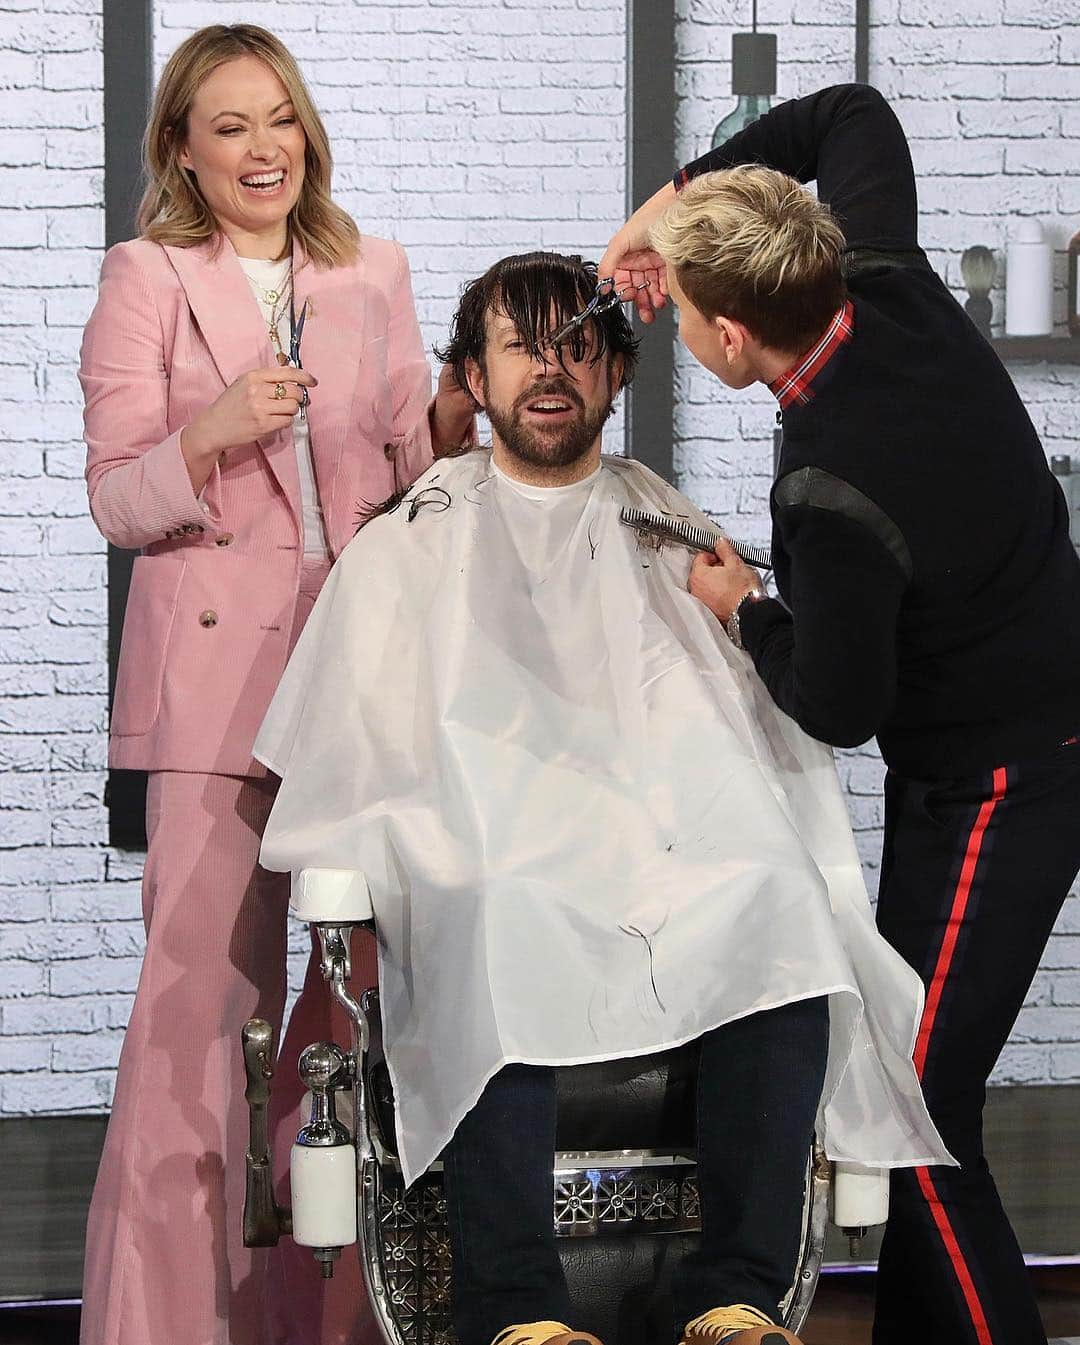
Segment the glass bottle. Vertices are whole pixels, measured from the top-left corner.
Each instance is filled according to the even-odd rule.
[[[718,123],[713,133],[711,148],[717,148],[769,110],[772,96],[776,93],[777,43],[776,34],[760,33],[755,30],[748,33],[736,33],[732,35],[732,93],[738,98],[735,108]]]
[[[718,148],[769,110],[771,105],[771,97],[766,94],[746,94],[739,96],[734,110],[721,119],[714,131],[711,144],[712,149]]]

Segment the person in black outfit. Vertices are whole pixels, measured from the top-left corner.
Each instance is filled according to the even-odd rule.
[[[669,292],[680,307],[680,334],[693,353],[731,387],[766,381],[782,404],[783,444],[771,501],[777,600],[770,599],[726,544],[696,562],[690,585],[747,651],[776,703],[812,735],[833,746],[853,746],[876,736],[888,769],[878,912],[879,928],[923,978],[927,1001],[913,1056],[933,1118],[960,1167],[894,1171],[890,1214],[879,1264],[874,1344],[1044,1345],[1046,1339],[1020,1252],[984,1157],[981,1132],[986,1081],[1005,1043],[1080,860],[1080,562],[1069,540],[1066,504],[1029,418],[1004,367],[932,269],[918,244],[915,178],[904,133],[886,101],[870,87],[849,84],[786,103],[687,168],[632,216],[610,243],[599,274],[652,285],[637,301],[647,322]],[[797,185],[816,180],[820,204]]]

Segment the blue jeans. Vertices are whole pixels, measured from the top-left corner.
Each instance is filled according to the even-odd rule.
[[[703,1035],[697,1090],[697,1153],[703,1228],[698,1248],[681,1262],[674,1284],[675,1336],[690,1319],[711,1308],[730,1303],[749,1303],[775,1318],[779,1302],[793,1282],[799,1248],[807,1162],[824,1077],[828,1043],[828,1002],[820,997],[752,1015]],[[556,1117],[555,1075],[551,1068],[511,1064],[492,1078],[475,1107],[464,1117],[443,1156],[453,1261],[452,1288],[454,1327],[462,1345],[487,1345],[506,1325],[554,1319],[574,1327],[574,1318],[553,1232],[553,1163]]]

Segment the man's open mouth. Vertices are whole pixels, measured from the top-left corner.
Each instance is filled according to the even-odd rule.
[[[544,397],[527,402],[524,409],[529,412],[544,417],[556,417],[570,413],[576,410],[575,405],[568,399],[549,397]]]
[[[275,171],[244,175],[240,180],[241,184],[248,190],[261,194],[271,195],[283,186],[287,172],[283,169],[273,170]]]

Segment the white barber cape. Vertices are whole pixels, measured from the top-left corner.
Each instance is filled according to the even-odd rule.
[[[682,1043],[740,1016],[811,996],[830,996],[831,1045],[817,1132],[831,1158],[884,1166],[951,1162],[925,1107],[910,1058],[923,1002],[920,981],[875,928],[831,754],[775,707],[746,654],[735,650],[714,616],[686,591],[691,555],[678,545],[652,550],[618,519],[627,503],[705,521],[687,500],[638,463],[609,457],[587,481],[554,489],[527,488],[496,471],[486,450],[434,464],[397,510],[366,525],[337,562],[313,610],[259,734],[254,754],[283,779],[262,843],[262,865],[283,872],[312,866],[361,870],[370,886],[377,922],[384,1039],[396,1100],[399,1150],[405,1181],[412,1182],[438,1155],[491,1076],[506,1063],[568,1064],[639,1055]]]

